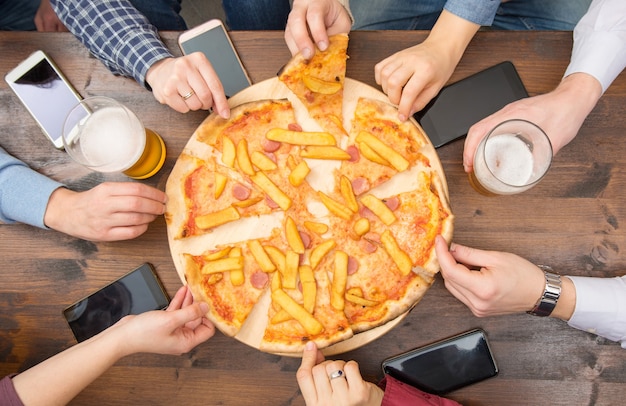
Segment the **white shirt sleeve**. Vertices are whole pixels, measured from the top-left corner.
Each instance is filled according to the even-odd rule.
[[[573,281],[576,291],[576,306],[573,314],[567,324],[572,327],[599,335],[613,341],[620,342],[622,347],[626,349],[626,276],[611,278],[581,277],[567,276]]]
[[[581,19],[574,29],[574,43],[570,63],[564,76],[578,72],[590,74],[602,84],[603,93],[626,66],[626,0],[594,0],[591,4],[588,11]]]

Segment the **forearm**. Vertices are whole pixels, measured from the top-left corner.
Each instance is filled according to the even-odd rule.
[[[46,405],[65,405],[70,401],[118,360],[128,354],[125,348],[121,326],[114,326],[100,334],[74,346],[23,372],[12,379],[16,391],[24,404],[29,406]]]
[[[481,26],[444,10],[441,14],[424,43],[444,53],[453,68],[458,64],[465,50],[480,27]]]
[[[99,59],[114,73],[135,78],[136,81],[145,86],[145,75],[152,64],[164,58],[173,56],[159,38],[156,28],[127,0],[105,0],[96,2],[85,0],[50,0],[55,11],[61,20],[76,37]]]
[[[0,222],[20,222],[38,227],[45,228],[44,217],[48,201],[53,191],[63,186],[63,185],[29,168],[26,164],[10,155],[0,148],[0,191]]]

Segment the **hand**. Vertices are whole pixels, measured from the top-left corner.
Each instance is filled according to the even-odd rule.
[[[79,238],[95,241],[110,241],[132,239],[142,234],[147,230],[148,224],[165,211],[166,196],[164,192],[144,184],[133,182],[105,182],[85,192],[76,192],[63,188],[56,189],[50,197],[44,217],[44,223],[51,228]]]
[[[391,102],[398,105],[399,120],[404,121],[416,112],[424,108],[445,84],[452,74],[456,65],[456,61],[451,61],[442,54],[438,45],[424,41],[423,43],[400,51],[376,64],[375,69],[375,79],[377,84],[381,85],[382,89],[388,96]]]
[[[328,37],[336,34],[349,32],[352,24],[350,16],[345,8],[336,0],[294,0],[292,9],[289,15],[285,32],[285,41],[293,56],[299,52],[301,52],[305,59],[310,59],[314,54],[316,45],[322,51],[326,50],[329,44]]]
[[[550,139],[554,154],[574,139],[587,116],[594,107],[602,94],[601,83],[586,73],[575,73],[563,79],[557,88],[552,92],[516,101],[475,124],[469,129],[464,147],[463,160],[464,170],[469,173],[473,170],[474,156],[479,143],[487,134],[490,130],[503,121],[510,119],[525,119],[534,123],[544,130]]]
[[[178,112],[185,113],[191,110],[208,110],[212,108],[222,117],[227,119],[231,112],[221,83],[211,64],[204,54],[199,51],[182,57],[162,59],[151,66],[146,75],[146,81],[152,88],[154,96],[160,103],[168,105]],[[193,96],[186,99],[182,97],[193,91]]]
[[[308,342],[305,348],[300,368],[298,369],[296,377],[306,404],[310,406],[319,405],[381,405],[384,393],[380,388],[372,383],[364,381],[361,376],[358,365],[355,361],[344,362],[340,360],[332,361],[324,361],[324,357],[313,342]],[[345,376],[330,380],[329,375],[336,371],[343,371]]]
[[[543,272],[537,266],[514,254],[501,252],[479,250],[452,243],[449,251],[446,242],[441,236],[437,236],[435,246],[437,255],[445,285],[452,295],[468,306],[472,313],[478,317],[482,317],[530,311],[542,294],[545,284],[545,278]],[[471,270],[466,266],[475,267],[480,267],[480,270]]]
[[[403,121],[416,112],[422,109],[439,91],[449,79],[462,56],[467,46],[480,26],[444,10],[441,14],[427,38],[423,43],[399,52],[378,63],[375,67],[375,78],[392,103],[398,104],[398,118]]]
[[[166,311],[153,311],[134,316],[127,316],[111,328],[126,330],[124,344],[128,354],[140,352],[163,354],[178,355],[188,352],[196,346],[212,337],[216,331],[214,325],[204,316],[208,310],[208,305],[204,303],[193,303],[193,297],[190,290],[184,285],[177,292]]]
[[[67,32],[68,30],[58,17],[50,4],[49,0],[41,0],[40,5],[35,16],[34,20],[37,31],[44,32]]]

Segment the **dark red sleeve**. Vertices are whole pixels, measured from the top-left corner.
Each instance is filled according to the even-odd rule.
[[[381,406],[403,406],[407,405],[420,406],[461,406],[455,401],[424,392],[412,386],[399,381],[387,374],[384,379],[377,385],[384,390],[384,395]]]
[[[4,378],[0,380],[0,403],[4,406],[24,406],[17,393],[14,387],[11,379],[15,374],[4,377]]]

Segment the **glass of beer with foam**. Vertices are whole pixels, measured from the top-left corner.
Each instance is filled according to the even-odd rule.
[[[142,123],[132,111],[122,104],[113,99],[102,96],[86,97],[68,113],[63,126],[63,142],[66,151],[73,160],[93,170],[106,173],[115,172],[121,172],[134,179],[145,179],[152,176],[158,172],[165,162],[166,150],[163,139],[155,132],[145,128]]]
[[[542,129],[529,121],[518,119],[513,119],[502,122],[492,130],[480,143],[475,154],[473,171],[469,175],[469,180],[474,189],[485,195],[507,195],[519,193],[529,189],[538,183],[547,172],[551,164],[553,152],[550,140]]]

